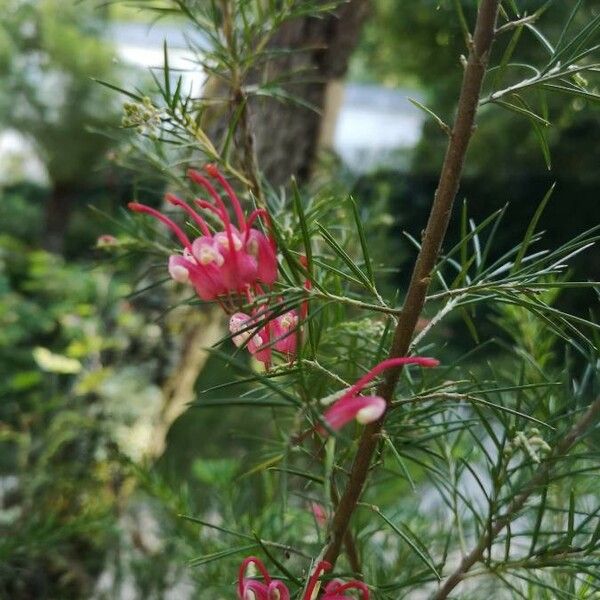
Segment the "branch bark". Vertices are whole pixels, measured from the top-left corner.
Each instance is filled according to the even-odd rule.
[[[463,78],[456,117],[448,145],[428,222],[423,236],[421,249],[417,258],[403,307],[400,314],[389,354],[389,358],[405,356],[408,352],[425,300],[431,277],[451,216],[453,203],[458,190],[466,153],[473,133],[474,122],[494,35],[499,5],[499,0],[482,0],[479,9],[473,38]],[[384,418],[378,422],[368,425],[363,432],[346,487],[332,521],[329,543],[324,552],[324,559],[333,564],[337,561],[350,520],[364,487],[371,461],[376,450]],[[377,393],[390,403],[401,373],[401,368],[388,371]]]
[[[496,536],[516,518],[530,496],[542,486],[546,480],[556,457],[564,455],[578,442],[588,429],[600,416],[600,398],[597,398],[590,406],[586,412],[581,418],[556,446],[553,453],[538,469],[523,491],[511,501],[504,515],[495,520],[487,533],[483,535],[470,553],[463,558],[457,568],[444,582],[433,596],[431,600],[444,600],[460,582],[473,565],[481,560],[486,549]]]

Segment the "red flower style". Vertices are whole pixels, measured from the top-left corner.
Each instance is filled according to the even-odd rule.
[[[166,194],[165,199],[172,204],[181,208],[194,222],[202,234],[192,241],[174,221],[151,207],[135,202],[129,204],[130,210],[149,214],[161,221],[177,236],[183,247],[182,253],[170,256],[168,264],[169,274],[175,281],[192,284],[201,299],[211,301],[232,294],[242,294],[262,284],[272,286],[277,276],[276,246],[273,237],[268,237],[261,231],[253,227],[256,220],[261,219],[269,226],[269,214],[263,209],[257,209],[246,218],[234,190],[214,165],[206,165],[205,170],[210,177],[218,181],[228,198],[236,218],[237,226],[232,223],[228,210],[222,198],[210,181],[198,171],[192,169],[188,171],[189,178],[203,188],[213,200],[195,199],[196,206],[205,211],[213,213],[221,223],[223,229],[213,233],[202,215],[183,200],[173,194]]]
[[[330,429],[337,431],[349,422],[354,419],[361,424],[367,424],[378,420],[384,413],[387,407],[385,400],[378,396],[363,396],[359,393],[378,375],[387,369],[409,364],[416,364],[423,367],[434,367],[439,365],[439,361],[433,358],[419,357],[403,357],[388,359],[378,364],[355,383],[324,413],[323,417]],[[320,428],[321,433],[325,433],[324,428]]]
[[[251,556],[245,559],[240,567],[237,590],[239,600],[290,600],[290,595],[288,588],[280,580],[272,579],[263,563],[257,557]],[[362,582],[354,580],[345,583],[334,579],[326,585],[321,600],[356,600],[345,593],[352,590],[360,592],[359,600],[369,600],[370,597],[368,587]],[[301,600],[316,600],[317,587],[322,574],[332,567],[327,561],[321,561],[317,565],[309,579]],[[250,563],[254,565],[262,577],[262,581],[245,576]]]

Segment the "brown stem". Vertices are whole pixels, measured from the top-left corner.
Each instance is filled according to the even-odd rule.
[[[464,557],[454,572],[446,579],[438,590],[433,596],[431,600],[442,600],[448,597],[449,593],[461,582],[464,576],[474,564],[481,560],[485,550],[500,532],[516,518],[530,496],[542,486],[546,480],[557,456],[565,455],[581,438],[586,431],[600,416],[600,398],[597,398],[582,417],[555,447],[552,453],[538,469],[523,491],[511,501],[504,515],[495,520],[489,529],[479,540],[477,544],[469,554]]]
[[[234,97],[233,103],[240,108],[239,131],[242,146],[244,151],[243,162],[243,166],[251,184],[251,190],[260,207],[266,207],[266,203],[261,185],[255,148],[254,137],[249,120],[248,99],[240,84],[234,91],[233,89]]]
[[[494,38],[495,26],[500,0],[482,0],[478,12],[473,39],[464,73],[455,121],[448,145],[430,214],[403,307],[398,321],[389,355],[391,358],[404,356],[408,353],[411,340],[424,305],[431,274],[443,241],[451,215],[453,203],[457,193],[467,149],[473,133],[474,121],[490,51]],[[347,485],[333,519],[329,543],[324,554],[324,559],[335,565],[351,517],[362,492],[383,424],[383,419],[365,427],[351,470]],[[390,404],[401,373],[401,368],[388,370],[378,392]]]
[[[249,121],[248,99],[243,87],[243,79],[242,72],[237,62],[237,52],[234,31],[234,19],[231,6],[231,0],[221,0],[222,20],[222,29],[232,61],[230,86],[232,117],[239,109],[239,118],[237,127],[241,145],[243,152],[241,160],[243,169],[250,183],[251,190],[258,203],[262,208],[266,205],[260,180],[259,172],[255,149],[254,140]]]
[[[349,527],[344,535],[344,546],[346,555],[351,568],[354,574],[358,577],[362,575],[362,570],[360,558],[354,537]],[[339,495],[334,481],[331,481],[331,497],[334,509],[336,511],[339,501]]]
[[[57,182],[53,186],[49,197],[45,206],[44,225],[44,235],[42,244],[45,250],[56,253],[62,253],[64,249],[64,244],[68,226],[77,192],[76,187],[68,184]]]

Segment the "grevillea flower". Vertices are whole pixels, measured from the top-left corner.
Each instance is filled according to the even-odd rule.
[[[237,591],[239,600],[290,600],[289,590],[280,580],[272,579],[263,563],[257,557],[251,556],[243,561],[239,573]],[[355,600],[354,596],[350,596],[345,593],[354,590],[360,592],[359,600],[369,600],[369,591],[367,586],[362,582],[354,580],[345,583],[334,579],[325,588],[320,600]],[[302,600],[316,600],[320,576],[332,567],[327,561],[320,561],[311,575],[306,585]],[[247,577],[246,572],[250,564],[253,564],[262,577],[262,581]]]
[[[289,600],[290,596],[289,591],[283,582],[272,579],[262,561],[256,557],[250,556],[245,559],[240,566],[237,590],[239,600]],[[262,576],[263,582],[259,581],[246,576],[246,572],[250,564],[253,564]]]
[[[290,360],[295,356],[297,348],[297,341],[298,315],[295,309],[290,310],[272,319],[270,317],[268,310],[263,308],[251,316],[241,312],[234,313],[231,317],[229,323],[229,329],[233,335],[232,340],[237,347],[245,346],[252,355],[259,361],[269,365],[272,360],[272,350],[282,353]]]
[[[171,255],[168,264],[169,275],[177,282],[192,284],[201,299],[209,301],[230,294],[241,294],[262,284],[272,286],[277,276],[276,246],[273,237],[268,237],[261,231],[252,226],[258,218],[270,225],[269,214],[263,209],[257,209],[246,218],[236,195],[231,186],[214,165],[208,165],[204,168],[209,176],[219,182],[228,198],[238,225],[232,224],[229,212],[222,198],[207,177],[192,168],[188,172],[188,176],[208,193],[212,201],[196,198],[195,203],[197,207],[216,216],[223,229],[212,233],[204,216],[183,200],[172,194],[166,194],[165,198],[169,203],[182,209],[193,221],[201,233],[193,242],[174,221],[151,207],[135,202],[128,204],[131,210],[149,214],[162,222],[176,235],[183,247],[181,254]]]
[[[439,361],[433,358],[419,357],[403,357],[385,360],[377,365],[361,378],[352,386],[324,413],[323,417],[330,429],[337,431],[349,422],[354,419],[361,424],[367,424],[378,420],[384,413],[386,409],[386,401],[378,396],[363,396],[359,394],[374,378],[387,369],[409,364],[416,364],[423,367],[434,367],[439,365]]]

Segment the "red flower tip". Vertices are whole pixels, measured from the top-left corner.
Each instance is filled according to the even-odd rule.
[[[170,204],[177,205],[180,201],[181,200],[171,193],[166,193],[164,197]]]
[[[204,166],[205,171],[212,177],[216,177],[221,174],[216,166],[216,165],[209,163]]]
[[[133,202],[129,202],[127,206],[131,210],[135,212],[144,212],[144,205],[141,204],[137,202],[131,201]]]
[[[202,181],[203,177],[200,172],[192,168],[189,168],[186,173],[187,173],[188,178],[196,182],[198,182],[199,177]]]
[[[328,571],[332,569],[332,564],[328,561],[322,560],[324,561],[320,561],[319,566],[319,567],[323,572]]]
[[[436,367],[440,365],[440,361],[434,358],[426,357],[415,357],[419,359],[419,362],[415,363],[421,366],[428,367]]]

